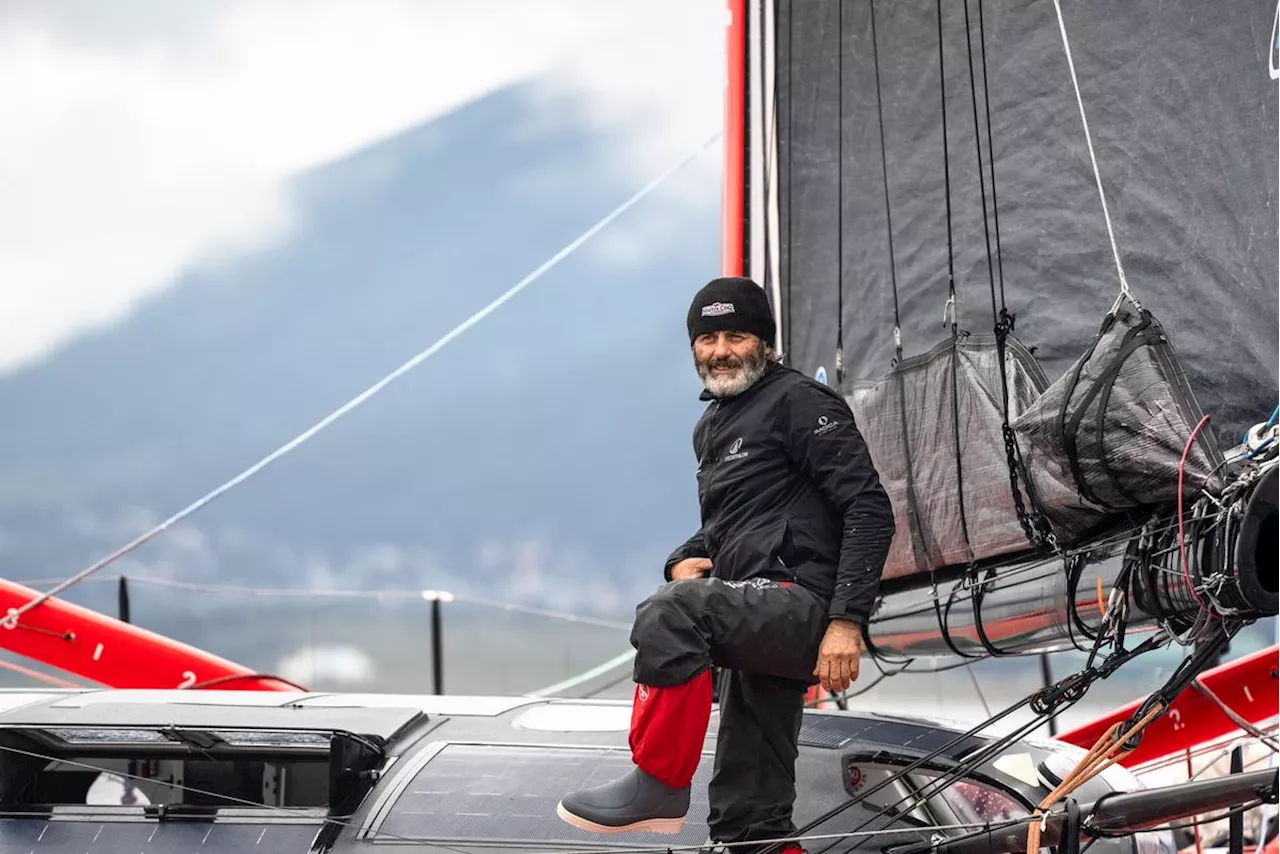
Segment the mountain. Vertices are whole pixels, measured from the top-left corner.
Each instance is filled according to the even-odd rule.
[[[247,467],[425,348],[531,271],[639,189],[646,179],[620,167],[637,130],[591,122],[573,95],[547,93],[536,81],[510,87],[303,176],[287,188],[295,219],[289,233],[266,249],[190,269],[121,322],[79,337],[43,361],[0,378],[0,560],[9,579],[56,578],[71,574]],[[719,267],[719,151],[710,151],[511,301],[326,431],[107,570],[187,582],[354,589],[433,587],[490,599],[623,614],[659,582],[661,561],[697,524],[690,431],[701,407],[683,326],[687,300]],[[68,598],[101,605],[106,586],[85,584]],[[189,610],[209,595],[171,599]]]

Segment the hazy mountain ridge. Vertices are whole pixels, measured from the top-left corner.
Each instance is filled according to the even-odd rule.
[[[298,179],[290,189],[297,219],[282,242],[253,254],[190,271],[120,324],[82,336],[43,362],[0,379],[0,558],[10,579],[68,575],[235,474],[334,409],[482,307],[640,188],[641,182],[619,180],[614,146],[627,145],[626,135],[591,129],[570,97],[550,99],[532,83],[503,91]],[[689,433],[700,406],[682,325],[689,295],[718,268],[719,183],[714,171],[703,167],[673,177],[674,193],[660,190],[481,323],[304,446],[112,568],[191,581],[355,588],[442,586],[569,607],[624,609],[659,580],[661,558],[697,524]]]

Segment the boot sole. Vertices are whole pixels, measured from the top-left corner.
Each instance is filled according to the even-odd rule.
[[[642,831],[646,831],[664,834],[679,834],[683,828],[685,818],[654,818],[617,826],[598,824],[568,811],[561,802],[557,807],[557,815],[565,822],[583,831],[605,834],[618,834]]]

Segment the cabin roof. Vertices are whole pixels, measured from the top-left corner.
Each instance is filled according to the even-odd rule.
[[[377,737],[385,742],[383,770],[341,836],[338,851],[370,841],[421,841],[447,839],[452,847],[479,839],[520,845],[529,840],[599,849],[602,841],[563,824],[555,814],[555,804],[566,791],[609,781],[631,766],[628,738],[630,701],[436,695],[180,690],[10,690],[0,690],[0,731],[39,730],[40,743],[51,744],[65,756],[79,756],[82,744],[96,757],[127,754],[133,745],[147,755],[164,737],[180,742],[193,738],[192,759],[201,757],[200,739],[212,735],[224,751],[262,750],[264,756],[309,755],[315,762],[331,752],[327,731]],[[797,823],[807,822],[843,803],[876,768],[899,767],[940,747],[942,766],[959,760],[985,739],[960,738],[968,724],[862,711],[808,710],[803,723],[797,767]],[[323,817],[289,818],[259,808],[227,826],[228,811],[214,825],[219,848],[237,848],[238,832],[267,833],[282,850],[305,850]],[[706,838],[707,792],[719,716],[713,714],[693,791],[693,804],[683,833],[662,843],[698,845]],[[1043,796],[1034,780],[1014,778],[995,761],[974,770],[1030,803]],[[0,821],[6,833],[44,832],[45,821],[13,816]],[[1024,741],[1014,748],[1038,764],[1045,752]],[[610,844],[644,844],[652,841],[641,833],[610,840]],[[76,846],[88,826],[65,824]],[[54,825],[60,826],[77,807],[59,807]],[[137,827],[121,825],[110,832],[136,836]],[[182,835],[188,831],[175,824],[164,833]],[[116,840],[127,847],[134,838]]]

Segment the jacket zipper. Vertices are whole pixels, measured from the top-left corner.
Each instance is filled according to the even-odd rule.
[[[708,439],[706,453],[708,463],[711,467],[707,474],[707,482],[706,491],[709,500],[713,497],[714,477],[719,459],[716,440],[718,435],[716,429],[722,401],[716,400],[712,406],[712,411],[708,429]],[[708,551],[714,550],[708,543]]]

